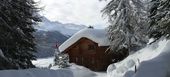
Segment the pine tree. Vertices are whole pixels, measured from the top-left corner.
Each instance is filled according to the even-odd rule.
[[[147,24],[148,26],[147,19],[147,11],[145,6],[145,2],[143,2],[140,0],[111,0],[102,11],[104,14],[108,16],[110,24],[108,28],[108,35],[111,42],[110,49],[113,51],[118,51],[123,48],[123,49],[125,48],[131,51],[131,49],[143,47],[145,46],[148,40],[146,32],[147,30]]]
[[[58,53],[60,54],[55,54],[54,65],[55,66],[56,65],[60,68],[64,68],[69,66],[69,58],[68,54]]]
[[[38,9],[36,7],[36,3],[32,0],[1,0],[0,3],[1,3],[0,6],[0,48],[3,52],[5,56],[12,65],[13,67],[10,68],[23,68],[23,69],[27,68],[34,67],[30,60],[35,60],[35,56],[32,54],[37,51],[35,51],[35,45],[34,38],[32,34],[35,30],[33,27],[33,24],[36,24],[37,21],[41,21],[39,17],[36,13],[38,12]]]
[[[155,41],[159,39],[163,36],[169,38],[170,32],[170,0],[151,0],[150,5],[151,6],[149,12],[150,12],[149,19],[150,17],[150,22],[149,20],[150,25],[149,30],[150,38],[155,38]]]
[[[69,55],[64,53],[61,53],[58,48],[58,45],[56,49],[55,50],[55,52],[54,56],[55,56],[54,62],[54,66],[59,66],[57,67],[61,68],[69,67]]]

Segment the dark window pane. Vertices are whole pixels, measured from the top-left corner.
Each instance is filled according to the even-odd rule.
[[[95,50],[95,45],[88,45],[88,50]]]

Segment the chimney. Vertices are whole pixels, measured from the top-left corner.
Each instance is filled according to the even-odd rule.
[[[90,29],[94,29],[94,27],[90,25],[88,28]]]

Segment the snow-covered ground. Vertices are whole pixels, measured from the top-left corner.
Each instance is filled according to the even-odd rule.
[[[108,67],[107,74],[108,77],[170,77],[170,60],[169,62],[170,56],[170,41],[164,40],[163,40],[158,43],[150,45],[129,56],[125,59],[122,61],[118,63],[112,64]]]
[[[63,70],[65,69],[61,70],[57,70],[43,69],[36,68],[34,69],[20,70],[6,70],[0,71],[0,77],[74,77],[72,72],[69,70]]]
[[[51,64],[53,64],[54,58],[55,57],[50,57],[46,58],[42,58],[35,60],[32,61],[33,64],[37,67],[42,68],[46,68]]]
[[[89,69],[82,66],[79,66],[75,64],[71,63],[70,65],[71,65],[69,68],[65,68],[63,69],[68,71],[72,71],[71,72],[73,75],[73,77],[106,77],[106,72],[96,72],[89,70]],[[43,68],[49,68],[47,67],[51,64],[53,64],[54,57],[48,57],[50,58],[38,59],[36,61],[32,61],[35,66],[36,64],[36,67]],[[64,70],[62,69],[58,68],[57,66],[54,66],[49,69],[54,70]]]
[[[72,67],[62,69],[57,67],[58,66],[54,66],[49,69],[48,66],[51,64],[53,64],[53,61],[54,57],[50,57],[50,58],[43,59],[39,59],[35,61],[33,61],[33,65],[34,63],[38,68],[29,69],[23,70],[4,70],[0,71],[0,77],[106,77],[106,72],[94,72],[82,66],[78,66],[78,65],[72,63],[71,66]]]

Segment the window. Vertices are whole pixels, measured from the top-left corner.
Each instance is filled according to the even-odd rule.
[[[88,50],[95,50],[95,45],[88,45]]]

